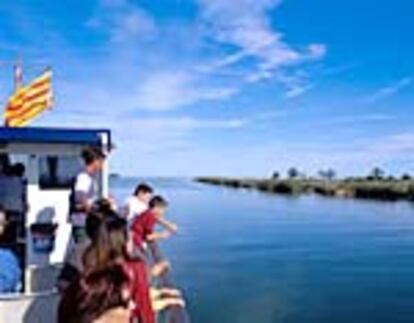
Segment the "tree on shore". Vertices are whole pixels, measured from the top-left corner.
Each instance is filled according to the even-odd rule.
[[[298,177],[300,173],[295,167],[292,167],[288,169],[287,174],[290,179],[294,179]]]
[[[385,172],[384,170],[378,167],[374,167],[367,178],[369,180],[382,180],[384,178]]]
[[[276,171],[272,174],[272,179],[275,180],[279,179],[280,177],[280,173]]]
[[[331,168],[324,170],[320,170],[318,173],[319,176],[323,179],[328,181],[332,181],[336,176],[336,171]]]
[[[406,180],[411,180],[412,178],[410,174],[406,173],[401,176],[401,180],[408,181]]]

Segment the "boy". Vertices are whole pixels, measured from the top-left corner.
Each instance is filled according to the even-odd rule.
[[[105,154],[97,147],[89,147],[82,152],[82,158],[85,165],[85,169],[77,175],[73,187],[70,200],[70,220],[73,226],[72,233],[73,239],[75,243],[81,243],[86,239],[85,222],[87,214],[90,210],[96,196],[95,183],[95,177],[102,169],[105,158]]]
[[[144,244],[154,242],[160,240],[167,239],[171,234],[175,234],[178,230],[177,225],[169,221],[164,218],[168,206],[168,202],[160,196],[154,196],[149,203],[149,209],[140,215],[136,217],[132,223],[131,227],[133,242],[137,249],[137,256],[145,260],[145,251]],[[170,266],[167,262],[162,261],[157,263],[153,266],[152,275],[157,276]],[[159,224],[167,230],[160,232],[155,232],[154,229],[156,224]],[[154,249],[152,250],[153,257],[155,255]]]
[[[136,188],[133,195],[129,197],[126,201],[125,206],[123,210],[123,214],[130,225],[135,218],[135,217],[145,212],[148,208],[149,201],[151,200],[153,193],[153,188],[148,185],[144,183],[140,183]]]
[[[143,246],[145,242],[152,242],[160,240],[167,239],[172,234],[176,233],[178,229],[175,224],[165,219],[164,216],[166,212],[168,206],[168,202],[164,198],[160,196],[155,196],[150,200],[149,205],[149,209],[137,217],[135,219],[132,224],[132,232],[134,244],[143,251]],[[156,224],[159,224],[167,230],[160,232],[154,232],[154,228]]]

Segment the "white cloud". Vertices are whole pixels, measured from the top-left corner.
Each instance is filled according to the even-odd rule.
[[[166,129],[175,131],[180,132],[186,132],[201,129],[209,129],[213,128],[224,129],[235,129],[243,127],[247,124],[247,121],[240,119],[230,119],[226,120],[216,119],[199,119],[191,117],[185,116],[180,117],[152,118],[137,118],[132,121],[132,123],[136,128],[146,132],[146,131],[151,132],[157,129]]]
[[[338,172],[339,176],[357,175],[359,176],[367,174],[373,167],[378,166],[384,167],[386,171],[395,174],[414,171],[414,133],[403,133],[387,136],[381,136],[373,138],[366,138],[345,143],[323,144],[318,142],[302,140],[298,141],[290,140],[288,144],[276,141],[265,141],[257,145],[245,147],[237,147],[233,151],[232,147],[220,154],[220,158],[225,162],[219,165],[224,168],[212,170],[210,174],[217,172],[221,174],[239,176],[261,176],[269,174],[275,170],[284,172],[290,167],[294,166],[308,174],[315,174],[318,170],[333,167]],[[244,161],[239,165],[230,166],[225,163],[233,158]],[[249,165],[255,165],[254,170]]]
[[[156,26],[154,22],[151,17],[146,14],[143,10],[135,9],[122,16],[118,17],[112,32],[112,40],[116,42],[127,40],[132,38],[151,35],[156,32]]]
[[[356,68],[359,65],[356,63],[343,63],[345,64],[335,65],[337,66],[326,67],[321,70],[320,71],[321,74],[329,76],[336,76],[340,74],[346,73]]]
[[[104,114],[77,114],[47,113],[34,124],[45,126],[53,126],[81,128],[111,128],[116,148],[111,157],[112,168],[124,174],[145,175],[186,175],[198,168],[192,163],[192,169],[183,169],[181,165],[192,161],[193,152],[200,149],[200,145],[195,138],[201,131],[220,131],[227,132],[236,131],[249,125],[248,120],[241,119],[199,118],[188,116],[164,117],[150,117],[128,116],[106,109]],[[201,162],[199,167],[205,167]]]
[[[291,74],[281,73],[277,73],[275,77],[286,89],[285,96],[290,99],[296,98],[305,94],[315,86],[309,83],[309,76],[305,71],[301,70],[296,70],[296,72]]]
[[[99,41],[90,53],[74,47],[72,41],[65,42],[65,46],[56,46],[60,55],[56,61],[77,62],[59,68],[56,79],[57,109],[38,120],[35,124],[83,127],[107,127],[112,129],[118,146],[113,160],[117,169],[124,173],[155,174],[183,174],[202,172],[199,168],[220,167],[220,163],[226,163],[231,171],[234,167],[234,160],[239,159],[237,143],[228,148],[233,139],[220,135],[238,131],[244,127],[275,119],[277,114],[269,113],[265,115],[249,116],[225,120],[221,111],[206,110],[210,118],[195,117],[197,104],[201,102],[227,100],[242,91],[246,83],[254,83],[267,78],[273,78],[287,88],[287,96],[297,96],[305,92],[308,78],[298,74],[295,67],[303,62],[323,57],[326,51],[323,45],[304,46],[299,50],[288,44],[281,33],[273,28],[269,12],[277,6],[278,1],[250,0],[231,1],[207,0],[202,2],[202,25],[207,26],[208,36],[200,31],[200,21],[187,21],[174,25],[167,19],[158,22],[135,1],[131,0],[98,0],[98,6],[87,23],[89,30],[80,29],[87,37],[91,31],[104,36],[105,41]],[[274,152],[270,150],[256,156],[258,164],[272,162],[266,157]],[[173,109],[186,106],[190,109],[184,110],[185,116],[177,116]],[[256,163],[249,163],[248,157],[238,167],[250,168]],[[235,149],[225,162],[221,154],[228,150]],[[229,47],[233,52],[225,57],[219,56]],[[199,138],[205,139],[209,135],[206,146],[200,146]],[[254,147],[244,145],[247,157]],[[213,65],[205,64],[207,58],[214,60]],[[210,138],[217,137],[221,139],[212,144]],[[290,78],[279,75],[289,72]],[[279,71],[288,66],[290,71]],[[248,113],[244,108],[237,113]],[[150,37],[151,42],[142,42]],[[247,104],[241,99],[238,104]]]
[[[300,85],[293,85],[287,90],[286,95],[286,97],[289,98],[295,98],[303,95],[309,91],[313,86],[311,85],[302,86]]]
[[[394,95],[398,93],[402,90],[412,85],[414,80],[410,77],[406,77],[399,80],[395,83],[389,86],[380,89],[374,93],[365,98],[365,101],[369,103],[375,103],[381,100],[389,97]]]
[[[383,114],[379,114],[376,113],[372,114],[363,114],[335,115],[330,117],[320,118],[317,120],[311,120],[313,127],[345,127],[349,129],[356,128],[356,126],[360,127],[366,124],[385,124],[388,122],[394,121],[399,118],[393,115]]]
[[[395,133],[391,135],[366,138],[345,143],[340,141],[331,144],[315,142],[311,139],[293,140],[283,141],[265,140],[257,145],[239,146],[230,145],[225,149],[207,146],[201,148],[196,136],[201,132],[223,132],[238,131],[255,123],[254,121],[273,120],[284,114],[279,110],[269,111],[265,114],[254,116],[249,119],[237,118],[228,120],[219,118],[203,119],[190,116],[160,117],[145,117],[126,115],[107,108],[104,113],[97,114],[87,113],[74,113],[70,116],[63,113],[49,113],[35,123],[43,125],[54,125],[80,127],[111,127],[118,147],[114,153],[113,161],[115,169],[127,174],[190,175],[197,175],[201,173],[236,175],[237,176],[262,175],[275,170],[282,170],[292,166],[298,166],[309,174],[319,169],[334,166],[340,175],[353,174],[365,174],[373,167],[379,165],[397,173],[404,169],[408,171],[413,170],[414,140],[414,132]],[[368,115],[359,118],[363,121],[387,120],[387,115]],[[340,123],[354,122],[353,117],[350,116],[331,121]],[[238,165],[234,165],[235,158],[244,161]],[[394,170],[389,165],[403,165]]]
[[[312,44],[308,46],[309,56],[309,58],[318,59],[322,58],[326,55],[327,51],[326,45],[322,44]]]
[[[399,133],[384,138],[373,146],[372,150],[381,154],[388,155],[393,155],[398,154],[396,155],[412,156],[414,153],[414,132],[407,132],[403,133]]]
[[[151,15],[141,8],[132,4],[127,0],[101,0],[97,8],[95,13],[86,23],[87,26],[107,33],[111,41],[117,43],[127,41],[135,41],[151,37],[157,33],[157,27],[155,22]]]
[[[165,155],[192,150],[198,145],[194,140],[194,135],[200,131],[205,130],[217,130],[232,131],[243,127],[247,124],[246,121],[237,119],[228,120],[216,119],[199,119],[191,117],[183,116],[181,117],[155,118],[136,118],[122,123],[122,126],[114,127],[114,133],[117,139],[123,142],[123,151],[132,151],[138,155],[147,157],[160,154]]]
[[[197,76],[184,72],[155,72],[148,76],[138,87],[134,100],[134,104],[139,108],[151,110],[167,110],[176,108],[182,106],[190,105],[197,102],[207,100],[220,100],[228,98],[236,93],[237,89],[229,87],[219,87],[205,86],[201,84],[197,84],[198,82]]]
[[[119,89],[105,89],[117,94],[121,101],[120,107],[130,104],[129,109],[136,108],[159,111],[169,110],[185,106],[190,106],[199,102],[225,100],[239,93],[246,83],[254,83],[267,79],[275,79],[286,88],[286,95],[289,99],[303,94],[311,88],[307,83],[307,79],[290,76],[289,80],[281,78],[279,69],[294,64],[298,64],[307,60],[319,59],[325,55],[326,49],[324,45],[312,44],[301,51],[295,50],[283,40],[283,35],[273,28],[270,19],[270,10],[276,8],[280,1],[270,0],[241,0],[236,2],[229,0],[200,0],[201,20],[209,35],[222,44],[231,45],[236,48],[236,52],[206,65],[198,59],[179,63],[169,57],[167,62],[162,57],[163,49],[157,50],[156,42],[151,42],[151,46],[141,46],[139,41],[151,37],[162,40],[163,35],[170,35],[165,30],[169,24],[157,26],[152,16],[141,7],[130,0],[99,0],[96,11],[87,24],[91,27],[106,33],[111,41],[108,45],[114,47],[113,42],[117,43],[115,48],[110,48],[113,57],[132,59],[128,64],[141,65],[133,59],[138,55],[154,65],[159,65],[156,70],[148,68],[144,71],[132,68],[130,73],[126,73],[124,80],[120,77],[121,82],[131,78],[129,89],[124,93]],[[254,58],[254,69],[237,76],[223,73],[226,68],[250,58]],[[126,63],[118,61],[107,63],[117,73]],[[141,80],[137,82],[130,76],[139,70],[140,75],[135,78]],[[219,82],[222,78],[226,78],[225,83]],[[101,86],[101,92],[106,86]]]
[[[275,9],[281,2],[280,0],[241,0],[237,1],[227,0],[199,0],[202,11],[202,16],[206,26],[207,31],[217,42],[237,47],[237,52],[210,64],[210,68],[220,68],[237,63],[247,58],[254,58],[257,62],[256,69],[247,75],[244,80],[248,83],[252,83],[271,78],[281,68],[305,62],[305,61],[319,59],[325,56],[326,52],[326,46],[322,44],[311,44],[304,50],[300,51],[295,49],[283,40],[283,34],[273,28],[269,13],[270,11]]]
[[[247,56],[244,52],[240,51],[235,53],[216,60],[207,64],[205,63],[202,64],[197,67],[196,68],[197,71],[205,73],[212,73],[225,67],[233,64],[238,62]]]
[[[265,80],[272,79],[274,76],[274,72],[265,69],[262,69],[252,72],[245,76],[245,82],[248,83],[254,83]]]

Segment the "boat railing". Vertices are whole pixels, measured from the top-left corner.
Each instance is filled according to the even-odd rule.
[[[165,323],[190,323],[190,318],[188,313],[186,309],[180,306],[172,306],[166,310]],[[159,278],[160,287],[177,288],[173,281],[171,273],[171,268],[162,274]],[[159,246],[156,242],[149,243],[149,249],[150,247],[155,262],[163,261],[166,260]]]
[[[52,289],[54,290],[31,293],[17,293],[19,292],[13,293],[0,293],[0,301],[11,301],[28,299],[32,299],[38,297],[47,297],[56,296],[58,295],[58,291],[56,289]]]

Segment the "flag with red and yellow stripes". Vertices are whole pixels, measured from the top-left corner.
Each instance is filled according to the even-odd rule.
[[[44,111],[52,107],[52,85],[51,87],[52,74],[51,70],[47,70],[28,85],[18,88],[10,98],[6,107],[5,116],[5,122],[8,127],[21,127],[26,125]]]

